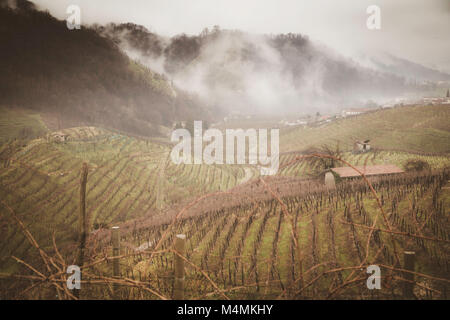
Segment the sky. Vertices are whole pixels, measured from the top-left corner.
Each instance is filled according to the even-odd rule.
[[[270,0],[57,0],[31,0],[42,9],[48,10],[55,16],[63,20],[67,17],[66,8],[72,4],[80,5],[82,24],[121,22],[131,22],[143,25],[152,31],[162,35],[169,36],[182,33],[197,34],[206,27],[211,28],[217,24],[223,29],[237,29],[253,33],[300,33],[326,45],[349,57],[361,53],[370,55],[385,52],[450,73],[450,0]],[[369,5],[378,5],[381,11],[381,30],[370,30],[365,26],[369,15],[366,10]]]

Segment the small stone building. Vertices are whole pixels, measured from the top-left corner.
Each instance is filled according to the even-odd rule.
[[[366,140],[362,142],[360,141],[356,141],[353,146],[353,153],[363,153],[367,152],[371,150],[371,148],[370,143],[369,145],[370,140]]]

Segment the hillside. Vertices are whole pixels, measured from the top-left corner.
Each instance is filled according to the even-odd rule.
[[[448,120],[450,116],[450,106],[446,105],[438,106],[412,106],[381,110],[349,118],[341,119],[323,125],[319,127],[307,128],[298,127],[285,129],[280,134],[280,151],[303,151],[313,147],[319,147],[325,144],[334,147],[339,141],[341,149],[351,151],[353,144],[356,140],[365,140],[370,139],[372,147],[376,149],[424,153],[439,153],[444,154],[450,152],[450,126]]]
[[[164,163],[166,149],[162,146],[91,127],[65,129],[70,138],[65,144],[40,139],[34,140],[15,153],[7,167],[0,170],[2,201],[0,212],[3,218],[0,253],[0,273],[28,274],[26,269],[9,256],[25,257],[37,268],[38,254],[17,229],[16,223],[3,203],[11,207],[30,230],[43,249],[50,254],[56,254],[52,241],[53,232],[60,251],[70,262],[76,241],[78,180],[81,161],[87,161],[89,165],[87,209],[91,218],[90,250],[89,261],[95,263],[85,274],[111,274],[111,264],[102,256],[110,251],[110,226],[120,225],[122,257],[120,267],[124,276],[145,283],[154,291],[127,288],[113,295],[106,285],[89,285],[83,292],[85,298],[94,299],[100,297],[146,299],[155,299],[154,292],[171,297],[173,253],[169,252],[176,234],[187,234],[186,256],[190,263],[186,267],[186,297],[190,299],[227,297],[239,299],[282,298],[309,299],[313,298],[368,299],[401,298],[401,277],[383,278],[384,287],[379,291],[366,291],[365,286],[343,285],[352,279],[351,284],[363,283],[367,277],[363,266],[374,263],[382,266],[383,276],[398,266],[397,255],[405,250],[415,250],[417,262],[416,272],[426,276],[417,276],[416,296],[427,299],[430,293],[422,288],[430,288],[432,297],[443,297],[446,283],[436,279],[447,278],[448,222],[444,215],[449,202],[448,185],[449,171],[417,173],[372,182],[390,222],[390,226],[383,222],[375,197],[363,183],[341,183],[336,191],[326,190],[320,183],[290,178],[266,178],[228,189],[239,182],[242,172],[239,167],[175,166]],[[190,208],[172,225],[172,220],[186,205],[186,201],[176,202],[180,195],[184,199],[215,190],[227,190]],[[0,288],[0,297],[7,297],[24,290],[16,283],[6,291]],[[51,290],[38,293],[42,297],[51,297]],[[368,232],[376,220],[379,230]],[[395,228],[395,236],[387,232],[387,228]],[[219,293],[211,283],[216,283],[223,292]],[[32,291],[23,294],[30,297],[37,293]],[[153,259],[148,259],[152,251],[157,251]],[[280,195],[276,200],[270,192]],[[160,205],[168,207],[160,212]]]
[[[179,86],[197,93],[212,105],[217,106],[226,111],[238,110],[244,113],[257,113],[310,112],[318,110],[336,110],[336,104],[351,104],[397,96],[417,88],[406,85],[403,76],[367,68],[323,45],[320,45],[303,34],[278,34],[274,35],[252,34],[237,30],[222,30],[217,26],[210,30],[206,28],[198,35],[179,34],[169,38],[150,31],[139,25],[129,24],[112,24],[94,27],[99,33],[118,44],[128,55],[170,77]]]
[[[153,226],[138,225],[138,229],[123,228],[122,241],[128,244],[123,253],[130,254],[144,245],[151,250],[162,250],[151,262],[139,255],[135,258],[122,260],[124,272],[151,283],[153,289],[166,296],[170,296],[171,286],[163,280],[171,275],[172,253],[163,252],[171,248],[176,234],[182,233],[187,235],[186,256],[189,262],[186,267],[186,298],[191,299],[226,298],[239,299],[356,299],[401,299],[402,274],[392,270],[402,262],[402,251],[411,250],[416,252],[416,272],[426,276],[416,276],[415,295],[421,299],[432,297],[443,299],[448,288],[448,280],[436,280],[432,277],[448,279],[446,273],[449,269],[447,254],[449,238],[444,203],[448,206],[448,172],[435,175],[412,175],[373,184],[385,210],[389,214],[389,226],[382,222],[380,209],[368,187],[358,183],[343,185],[335,192],[322,190],[306,184],[293,195],[281,197],[282,203],[276,199],[240,204],[230,208],[212,209],[208,212],[180,220],[173,225],[169,223]],[[368,290],[364,284],[367,279],[365,265],[376,264],[382,266],[383,284],[381,290]],[[270,188],[279,194],[300,186],[293,183],[273,183],[270,179],[266,179]],[[251,187],[265,189],[259,184],[236,190],[236,196],[245,192],[251,198]],[[90,298],[107,292],[100,286],[90,292]],[[378,229],[373,233],[369,232],[376,220]],[[386,231],[389,227],[396,231],[395,236]],[[223,205],[230,200],[225,194],[222,200]],[[151,294],[145,293],[146,298],[154,298]],[[214,283],[223,291],[215,290]]]
[[[376,68],[382,71],[392,73],[403,76],[411,80],[416,81],[450,81],[450,74],[429,68],[417,63],[388,54],[384,54],[382,55],[368,58],[366,57],[369,61]]]
[[[17,9],[0,4],[0,36],[4,50],[0,50],[0,105],[11,107],[29,108],[50,114],[58,118],[59,128],[84,125],[100,125],[142,135],[159,135],[159,125],[171,126],[173,121],[181,114],[186,118],[208,118],[208,111],[198,99],[174,87],[166,78],[131,60],[111,41],[100,36],[93,30],[83,26],[80,30],[68,30],[65,21],[59,21],[47,12],[37,11],[30,2],[19,0]]]
[[[49,246],[52,232],[56,232],[57,242],[66,245],[76,239],[79,177],[81,165],[84,161],[89,165],[87,205],[93,228],[96,229],[143,216],[152,216],[187,198],[213,191],[230,189],[244,177],[244,169],[237,167],[213,166],[176,166],[169,160],[170,145],[139,139],[95,127],[76,127],[57,132],[68,136],[65,143],[54,139],[51,133],[35,139],[10,140],[0,147],[1,166],[0,173],[0,192],[3,201],[13,208],[31,229],[33,233],[44,247]],[[0,266],[11,265],[10,255],[14,253],[19,256],[25,256],[30,248],[22,234],[17,232],[17,226],[4,206],[0,207],[2,222],[1,229]]]
[[[337,5],[334,0],[273,2],[205,1],[105,1],[0,0],[0,300],[176,300],[162,307],[167,318],[207,318],[261,314],[275,318],[288,309],[271,300],[449,300],[450,287],[450,82],[447,35],[450,1],[408,1],[408,7],[385,0],[368,7],[359,0]],[[203,300],[232,300],[218,309]],[[235,300],[265,301],[260,304],[231,302]],[[292,308],[304,311],[297,301]],[[380,8],[384,9],[380,27]]]
[[[39,137],[45,134],[48,130],[48,129],[44,122],[42,115],[35,111],[16,108],[13,109],[0,106],[0,145],[3,147],[5,143],[15,139],[30,139]]]
[[[247,181],[251,185],[259,175],[259,171],[245,166],[173,165],[168,156],[172,146],[159,140],[133,137],[97,127],[75,127],[57,132],[68,136],[65,143],[54,139],[50,130],[43,124],[40,114],[35,111],[2,108],[0,159],[0,191],[3,201],[16,211],[44,247],[50,246],[51,233],[55,230],[58,243],[64,248],[76,240],[79,174],[82,162],[87,162],[89,167],[87,206],[93,229],[107,228],[113,224],[131,222],[137,219],[160,221],[172,210],[181,207],[195,197],[211,192],[228,190]],[[350,143],[360,129],[378,133],[373,139],[375,147],[377,141],[389,141],[394,126],[398,132],[399,140],[392,140],[390,145],[393,150],[401,149],[406,140],[403,133],[410,130],[411,117],[424,119],[416,124],[417,141],[426,141],[430,131],[439,133],[440,137],[432,141],[442,141],[433,148],[428,144],[417,145],[414,151],[443,153],[448,150],[448,141],[441,140],[448,132],[446,125],[448,106],[400,108],[341,120],[323,127],[288,131],[281,136],[281,146],[287,141],[292,143],[287,149],[300,150],[311,145],[332,144],[338,139]],[[344,159],[355,165],[392,163],[402,167],[408,159],[421,159],[429,163],[432,169],[442,169],[450,165],[448,154],[434,155],[419,155],[405,151],[391,151],[387,149],[354,156],[349,151],[343,154]],[[2,258],[1,267],[13,270],[18,266],[9,259],[12,253],[23,257],[31,254],[29,245],[17,228],[6,208],[2,206],[0,211],[3,218],[0,254]],[[307,178],[315,170],[308,162],[300,161],[279,171],[281,177]],[[244,204],[252,197],[266,195],[263,190],[247,188],[245,192],[235,191],[243,196],[240,200],[226,201],[230,206],[237,201]],[[281,154],[281,166],[294,160],[295,153]],[[218,209],[222,202],[205,202],[204,210]],[[387,118],[392,121],[382,125]],[[297,139],[301,136],[310,140]]]

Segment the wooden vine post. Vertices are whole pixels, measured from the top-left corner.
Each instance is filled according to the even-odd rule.
[[[180,300],[184,299],[184,283],[185,279],[184,260],[178,255],[185,256],[185,246],[186,236],[183,234],[176,235],[175,248],[175,258],[174,256],[175,264],[175,270],[174,289],[173,300]]]
[[[88,167],[87,163],[83,163],[80,175],[80,193],[79,216],[79,243],[77,264],[81,270],[84,263],[84,259],[86,243],[87,236],[89,233],[89,224],[86,211],[86,188],[88,172]],[[79,291],[75,291],[75,295],[79,298]]]
[[[409,281],[405,281],[403,288],[403,295],[404,297],[409,299],[414,297],[413,291],[414,287],[414,274],[408,272],[404,272],[404,278]],[[404,269],[410,271],[414,272],[415,270],[415,252],[413,251],[405,251],[404,254]]]
[[[120,255],[120,230],[118,226],[114,226],[113,228],[112,226],[112,236],[111,234],[113,251],[112,253],[113,257],[116,257]],[[117,278],[120,277],[120,271],[119,258],[114,258],[113,261],[113,277]],[[116,283],[113,286],[113,291],[116,296],[118,292],[118,287]]]

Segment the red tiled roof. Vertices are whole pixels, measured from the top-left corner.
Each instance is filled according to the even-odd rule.
[[[394,165],[375,165],[371,166],[355,166],[355,168],[362,172],[367,176],[375,175],[392,174],[403,173],[403,170]],[[361,175],[351,167],[340,167],[338,168],[332,168],[333,171],[343,178],[350,177],[356,177]]]

